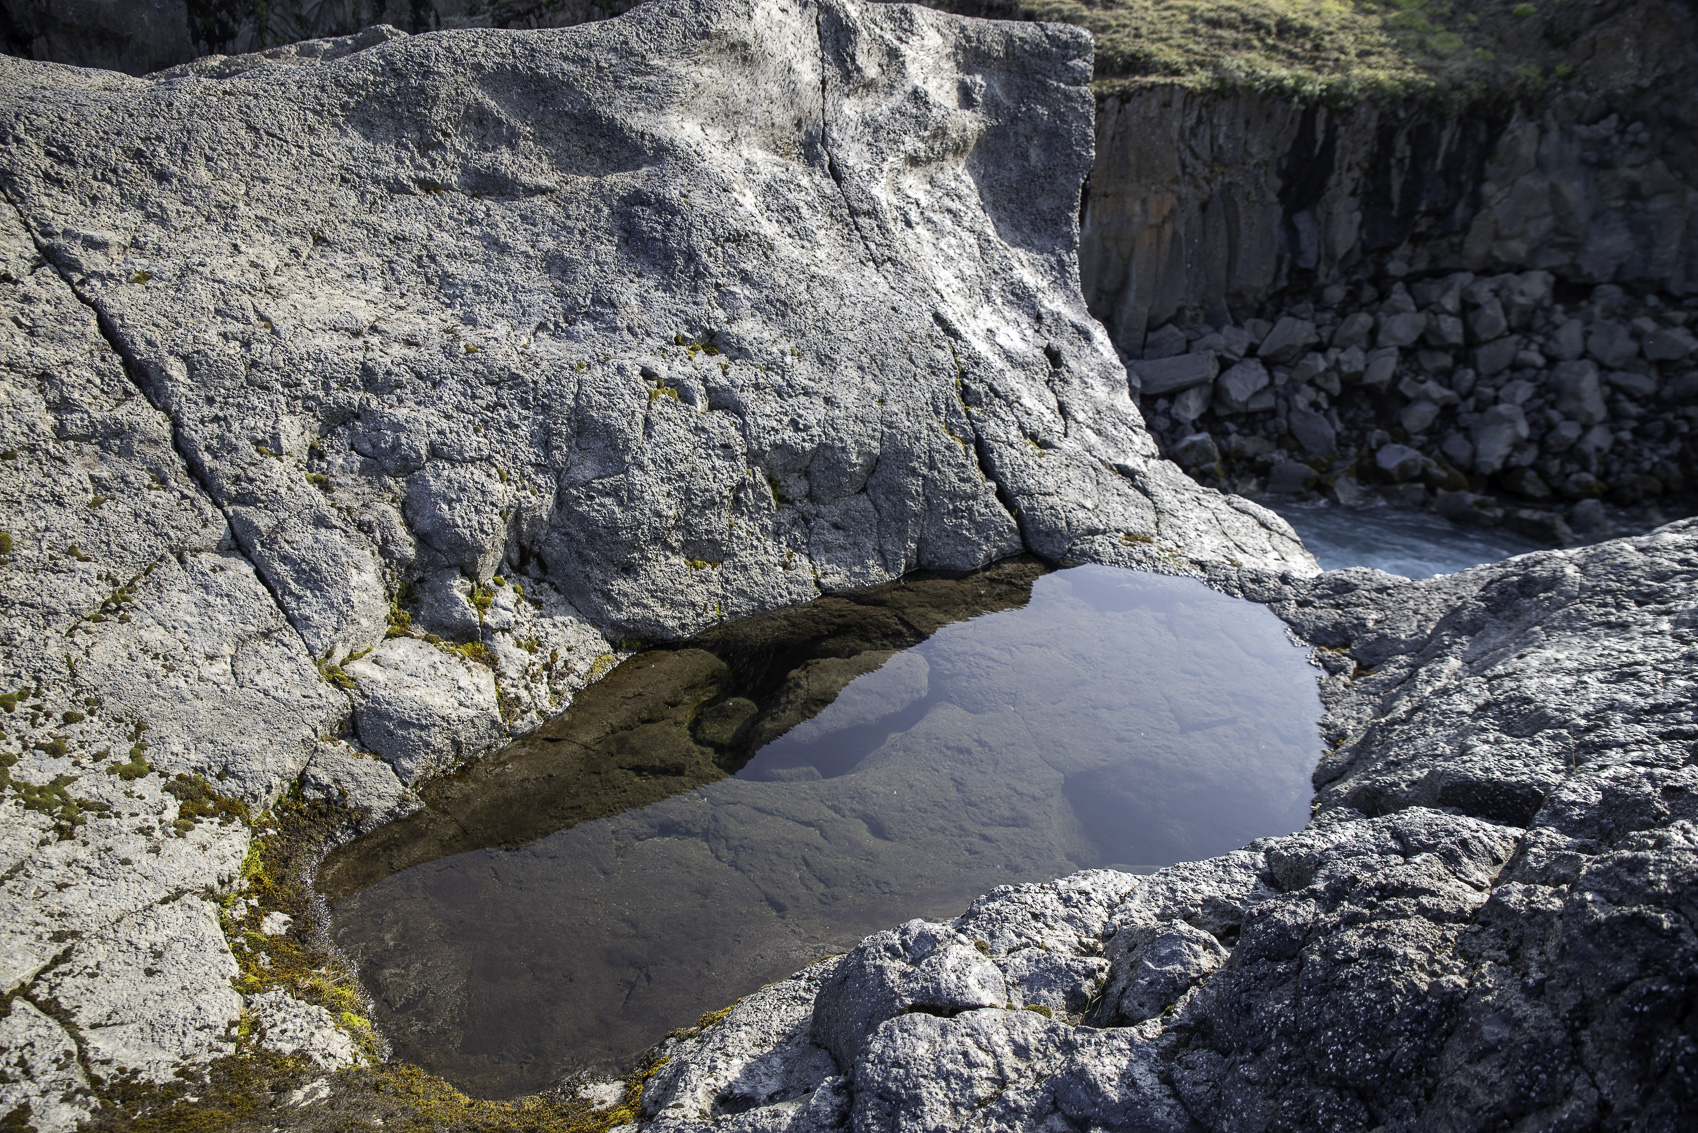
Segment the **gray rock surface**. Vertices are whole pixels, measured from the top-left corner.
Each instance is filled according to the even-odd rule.
[[[944,18],[915,11],[692,9],[663,5],[608,23],[537,38],[475,32],[385,42],[331,62],[271,63],[222,79],[190,73],[151,84],[11,62],[12,183],[48,255],[100,312],[153,400],[168,407],[193,465],[316,656],[374,646],[390,609],[385,576],[455,565],[480,582],[504,553],[614,632],[666,637],[725,617],[926,566],[966,568],[1021,547],[1075,558],[1128,532],[1156,535],[1200,558],[1305,565],[1279,524],[1197,491],[1159,460],[1128,412],[1120,367],[1071,283],[1077,222],[1061,183],[1084,176],[1090,154],[1083,36],[981,24],[973,73],[1001,84],[959,107],[922,97],[924,130],[961,131],[963,150],[928,151],[920,124],[887,125],[945,63],[920,42]],[[169,165],[205,170],[241,194],[202,196],[147,155],[122,166],[123,193],[94,203],[36,175],[45,138],[67,147],[61,166],[97,168],[117,138],[161,129],[182,140]],[[747,41],[756,61],[726,88],[730,101],[692,102],[701,79],[684,29],[702,21]],[[403,76],[422,68],[457,73],[448,108],[412,109]],[[583,77],[598,53],[662,66],[646,86]],[[426,159],[409,139],[466,114],[495,115],[482,134],[452,134]],[[761,149],[725,148],[714,131],[753,112],[759,99]],[[516,67],[537,75],[526,101],[502,107],[493,76]],[[1057,115],[1041,127],[1017,113],[1053,75]],[[366,281],[373,262],[407,265],[376,291]],[[1020,41],[1029,55],[996,63],[990,45]],[[563,109],[584,96],[598,104],[593,123]],[[338,137],[328,152],[270,140]],[[866,71],[867,50],[903,65]]]
[[[263,1048],[286,1056],[304,1055],[322,1070],[337,1070],[353,1065],[359,1060],[352,1038],[337,1028],[329,1011],[320,1006],[303,1002],[281,990],[271,990],[251,997],[247,1007]]]
[[[1690,773],[1698,663],[1698,522],[1687,521],[1635,539],[1533,556],[1415,583],[1359,569],[1292,586],[1241,576],[1234,585],[1278,611],[1322,660],[1330,751],[1317,770],[1318,812],[1307,830],[1142,878],[1103,872],[989,895],[950,925],[912,924],[868,939],[822,980],[806,973],[761,995],[785,1002],[785,1035],[804,1033],[803,1002],[811,992],[813,1028],[838,1054],[756,1038],[765,1009],[751,996],[739,1028],[671,1045],[667,1073],[698,1083],[688,1103],[658,1092],[645,1108],[652,1129],[924,1130],[966,1128],[1302,1129],[1679,1128],[1693,1104],[1697,941],[1690,909],[1698,887],[1698,784]],[[925,980],[926,961],[903,942],[925,939],[965,971],[996,968],[1011,991],[1008,1005],[974,1006],[977,993],[919,997],[905,1014],[865,1008],[905,981]],[[1093,1004],[1085,1016],[1021,1010],[1008,931],[1040,945],[1052,965],[1075,964],[1075,991]],[[725,1107],[703,1050],[712,1044],[720,1067],[770,1059],[796,1070],[785,1107]],[[1068,933],[1050,933],[1050,907],[1073,893]],[[959,941],[983,939],[976,959]]]
[[[443,772],[491,748],[502,736],[494,676],[490,669],[411,637],[388,639],[369,655],[349,663],[344,671],[358,683],[354,695],[354,723],[363,744],[383,759],[406,784]]]
[[[972,24],[910,8],[669,0],[597,27],[543,36],[365,36],[189,65],[152,80],[0,60],[1,303],[0,676],[5,692],[0,842],[0,1104],[42,1130],[69,1129],[122,1073],[161,1082],[227,1052],[242,1002],[214,900],[233,892],[252,836],[237,804],[258,811],[298,780],[382,814],[406,804],[401,779],[538,720],[605,667],[609,635],[677,636],[715,620],[926,567],[968,568],[1010,551],[1202,572],[1276,608],[1325,666],[1329,750],[1316,774],[1320,812],[1306,831],[1144,878],[1101,872],[990,894],[951,924],[914,923],[747,999],[722,1021],[674,1043],[643,1104],[657,1129],[1676,1127],[1694,1107],[1698,786],[1692,776],[1698,525],[1413,583],[1362,571],[1320,577],[1282,522],[1246,502],[1198,488],[1159,457],[1128,396],[1126,376],[1075,287],[1077,186],[1091,160],[1087,41],[1066,28]],[[1485,266],[1523,266],[1527,238],[1545,222],[1506,188],[1518,154],[1615,146],[1614,125],[1514,120],[1493,151],[1494,186],[1463,250]],[[1686,253],[1587,225],[1549,244],[1595,280],[1630,274],[1686,288]],[[1471,346],[1520,338],[1550,286],[1522,275],[1472,304]],[[1673,322],[1584,342],[1594,361],[1678,367],[1686,343]],[[1263,362],[1239,362],[1277,323],[1219,334],[1244,411],[1277,406]],[[256,1005],[277,1042],[340,1059],[323,1019],[271,1000]],[[1647,156],[1638,232],[1661,232],[1692,191]],[[444,741],[420,709],[465,675],[483,707]],[[1339,370],[1389,387],[1400,356],[1362,353],[1377,322],[1336,343]],[[369,773],[326,736],[404,736]],[[1549,356],[1520,341],[1494,350],[1507,368],[1573,353],[1564,319]],[[1569,440],[1595,464],[1616,440],[1601,423]],[[1378,312],[1389,320],[1464,302],[1459,293]],[[1290,327],[1272,346],[1299,366],[1309,344]],[[1464,347],[1429,317],[1418,348]],[[1619,207],[1605,185],[1581,212],[1595,218]],[[1527,415],[1513,378],[1495,409]]]
[[[411,33],[470,27],[544,28],[565,26],[615,15],[633,6],[635,0],[342,0],[333,4],[319,0],[0,0],[0,51],[29,58],[142,75],[211,54],[234,55],[262,52],[273,57],[287,55],[298,41],[347,36],[373,25],[391,24]],[[292,50],[321,55],[321,45],[309,44]]]
[[[343,803],[359,811],[358,826],[362,832],[415,811],[419,804],[388,763],[373,753],[356,751],[345,743],[323,742],[313,753],[302,772],[300,783],[304,797]]]
[[[680,636],[717,620],[928,567],[969,568],[1016,550],[1196,573],[1242,564],[1309,575],[1316,568],[1283,521],[1250,503],[1198,487],[1160,457],[1130,401],[1125,372],[1077,290],[1077,196],[1091,156],[1088,37],[1063,27],[987,25],[900,7],[670,0],[595,27],[545,34],[464,31],[409,38],[388,30],[184,65],[149,79],[1,58],[0,373],[0,691],[5,695],[0,947],[5,1106],[43,1129],[68,1129],[122,1073],[163,1083],[228,1051],[242,1003],[216,902],[236,890],[254,816],[292,787],[361,807],[366,824],[409,806],[403,784],[536,725],[617,658],[610,639]]]
[[[0,809],[0,993],[5,994],[3,1099],[9,1113],[26,1105],[38,1130],[71,1129],[121,1067],[141,1081],[164,1081],[222,1051],[241,1002],[229,982],[235,968],[208,895],[228,891],[250,842],[246,824],[187,810],[196,773],[252,809],[267,805],[288,788],[346,701],[320,680],[304,648],[173,448],[170,422],[142,398],[96,326],[96,318],[37,252],[14,212],[0,217],[0,301],[6,312],[0,380],[8,411],[0,415],[0,526],[8,536],[0,563],[0,684],[4,684]]]

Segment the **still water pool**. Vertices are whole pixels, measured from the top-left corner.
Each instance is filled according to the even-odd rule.
[[[425,790],[426,810],[338,850],[320,872],[338,945],[357,960],[395,1052],[482,1096],[510,1096],[544,1087],[579,1069],[620,1067],[672,1029],[881,928],[918,916],[949,918],[994,885],[1043,880],[1090,866],[1141,872],[1299,829],[1309,816],[1310,774],[1319,754],[1317,672],[1266,608],[1226,597],[1194,581],[1093,566],[1049,572],[1032,563],[1008,563],[961,579],[917,578],[729,624],[682,646],[640,653],[582,695],[569,713],[494,758]]]

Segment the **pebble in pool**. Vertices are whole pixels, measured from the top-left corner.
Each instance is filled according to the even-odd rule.
[[[1137,872],[1220,853],[1305,824],[1319,749],[1317,672],[1271,612],[1186,579],[1092,566],[1028,575],[1010,606],[949,623],[908,648],[803,663],[770,699],[775,720],[790,703],[789,729],[759,746],[735,774],[537,838],[516,849],[476,848],[397,869],[337,898],[331,919],[337,944],[357,960],[396,1052],[480,1096],[512,1096],[546,1087],[579,1068],[618,1069],[674,1028],[882,928],[916,917],[950,918],[988,889],[1102,866]],[[793,723],[799,689],[823,679],[831,665],[862,669],[815,714]],[[715,707],[691,710],[698,733]]]

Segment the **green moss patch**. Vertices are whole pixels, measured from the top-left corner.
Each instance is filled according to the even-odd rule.
[[[86,823],[86,813],[108,810],[105,804],[75,797],[67,790],[77,777],[60,774],[44,785],[12,779],[9,773],[20,757],[11,753],[0,753],[0,795],[14,794],[26,809],[46,815],[53,820],[56,832],[61,839],[71,837],[77,827]]]
[[[201,775],[179,774],[165,784],[164,790],[178,801],[179,816],[172,824],[179,834],[185,833],[202,821],[216,820],[222,825],[229,825],[238,821],[246,824],[249,818],[246,806],[239,800],[217,793]]]

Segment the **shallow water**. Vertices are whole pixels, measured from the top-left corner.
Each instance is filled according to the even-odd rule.
[[[1289,503],[1275,508],[1292,526],[1325,570],[1364,566],[1415,579],[1450,573],[1544,548],[1541,544],[1501,528],[1482,529],[1461,526],[1433,513],[1389,507],[1346,508],[1327,504]]]
[[[833,597],[750,636],[733,626],[681,649],[640,655],[606,679],[601,708],[586,694],[547,740],[436,791],[431,811],[346,848],[325,867],[336,942],[357,959],[395,1051],[478,1095],[504,1097],[545,1087],[578,1068],[620,1066],[670,1031],[875,930],[918,916],[949,918],[989,888],[1105,865],[1136,872],[1220,853],[1305,823],[1319,744],[1316,672],[1266,608],[1225,597],[1196,582],[1094,566],[1059,571],[1004,567],[1001,574],[880,587],[864,599]],[[580,812],[537,804],[549,759],[562,767],[554,789],[597,799],[599,774],[618,788]],[[516,810],[518,830],[565,826],[516,848],[496,816]],[[614,813],[626,776],[641,806]],[[669,772],[676,780],[665,797],[637,797]],[[582,707],[591,722],[567,722]]]

